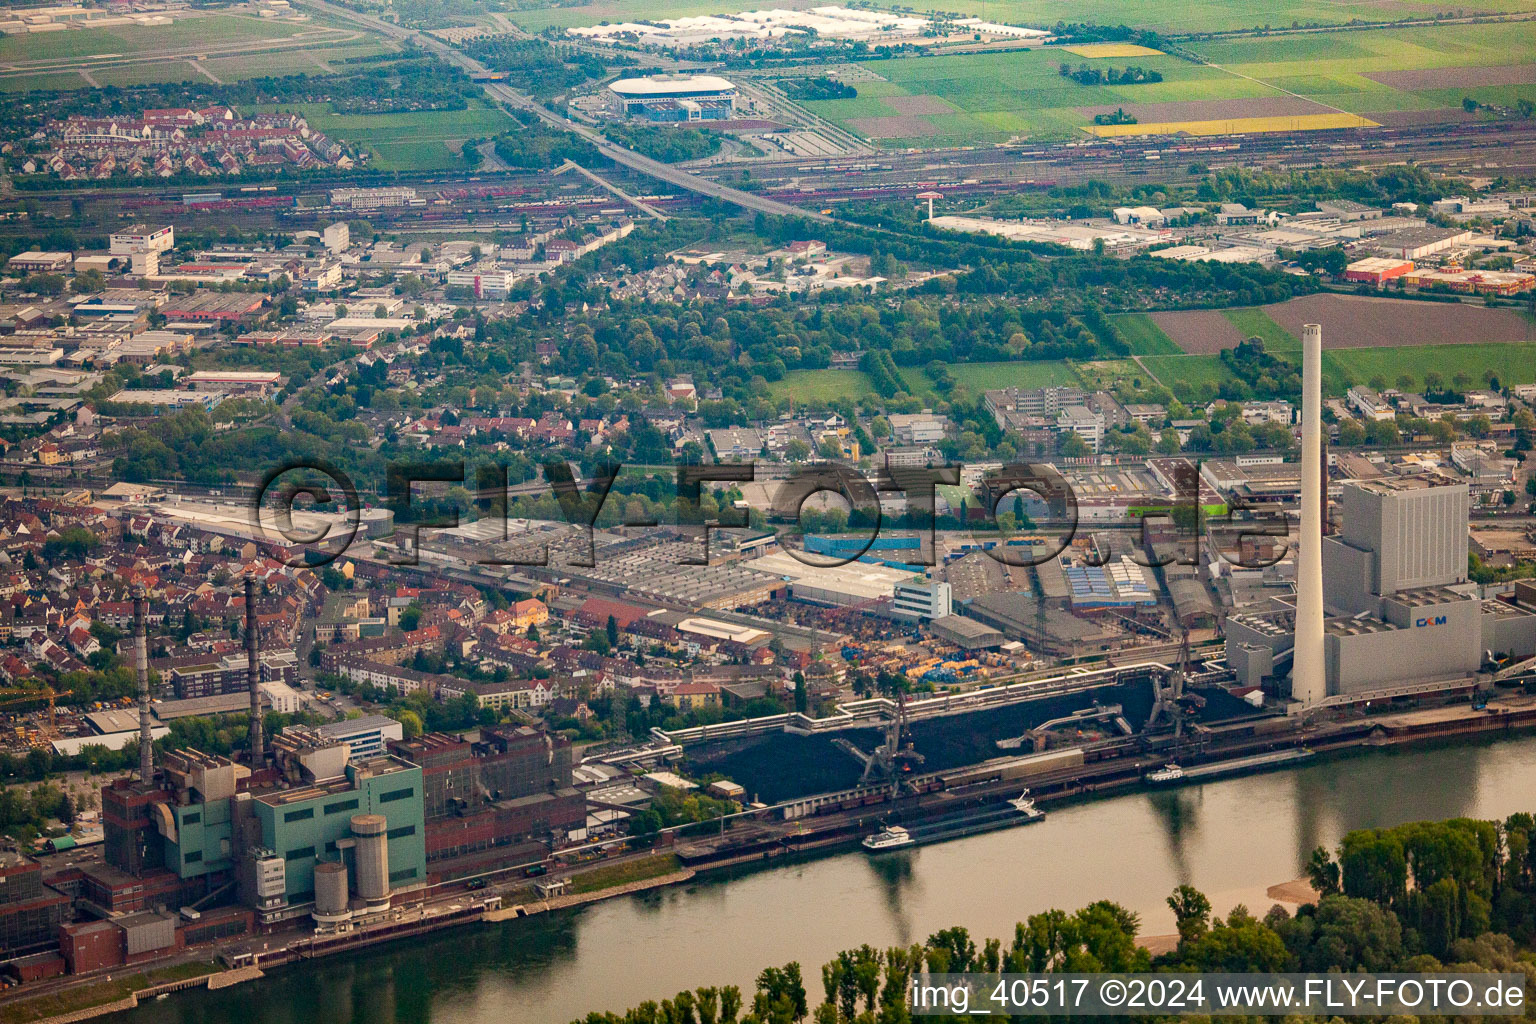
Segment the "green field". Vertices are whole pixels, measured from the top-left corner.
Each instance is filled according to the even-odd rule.
[[[1258,337],[1263,341],[1266,349],[1272,353],[1289,352],[1299,352],[1301,341],[1274,321],[1260,308],[1248,307],[1223,311],[1224,317],[1234,325],[1245,337]]]
[[[1163,385],[1176,390],[1180,382],[1195,387],[1208,382],[1214,385],[1233,379],[1232,375],[1217,355],[1199,355],[1181,354],[1177,355],[1154,355],[1141,357],[1141,361],[1158,379]]]
[[[959,384],[964,386],[974,395],[979,396],[983,391],[1012,386],[1023,388],[1036,388],[1057,385],[1078,385],[1079,378],[1067,361],[1050,361],[1020,362],[953,363],[948,366],[949,372]]]
[[[315,33],[315,25],[223,14],[191,17],[179,17],[169,26],[121,26],[73,29],[39,34],[13,35],[0,38],[0,62],[79,58],[110,54],[128,56],[212,46],[290,39],[302,33]]]
[[[927,145],[1001,142],[1024,133],[1035,137],[1067,138],[1093,119],[1077,108],[1121,104],[1274,97],[1281,95],[1267,85],[1168,56],[1134,57],[1136,65],[1163,74],[1163,82],[1120,86],[1084,86],[1060,75],[1060,62],[1083,63],[1083,59],[1055,48],[1002,53],[964,54],[867,62],[861,66],[887,80],[879,83],[858,82],[859,97],[849,100],[814,101],[805,105],[812,111],[874,141],[897,145],[916,143]],[[911,113],[914,96],[918,102],[931,113]]]
[[[1355,383],[1366,383],[1377,377],[1389,387],[1395,387],[1398,376],[1407,375],[1413,377],[1416,388],[1422,388],[1425,372],[1437,372],[1448,385],[1458,373],[1467,373],[1479,388],[1484,385],[1484,371],[1492,371],[1503,385],[1536,383],[1536,346],[1518,343],[1465,344],[1345,349],[1331,350],[1325,362],[1334,364]]]
[[[0,78],[0,92],[24,92],[34,90],[69,90],[89,87],[88,83],[76,72],[30,74]]]
[[[137,85],[208,80],[186,61],[159,61],[153,62],[106,66],[90,69],[92,76],[103,86],[129,87]]]
[[[860,370],[821,369],[789,371],[781,381],[769,383],[770,393],[774,398],[788,397],[796,401],[817,401],[825,403],[837,398],[845,397],[859,399],[873,395],[874,391],[866,375]]]
[[[1293,23],[1341,24],[1354,20],[1387,21],[1457,10],[1455,5],[1411,0],[1360,0],[1354,3],[1335,3],[1324,0],[1282,0],[1276,3],[1259,0],[1141,0],[1132,7],[1109,7],[1100,0],[948,0],[941,9],[1008,23],[1050,27],[1059,21],[1113,24],[1118,22],[1159,29],[1202,32],[1289,25]],[[702,2],[698,0],[598,0],[580,5],[508,12],[511,19],[534,32],[550,26],[568,27],[629,20],[657,20],[685,16],[756,9],[752,5]],[[1509,12],[1532,10],[1529,0],[1481,0],[1468,11]],[[786,7],[816,6],[810,3],[792,2],[779,5]]]
[[[1179,355],[1183,351],[1148,315],[1136,313],[1113,316],[1112,320],[1130,346],[1131,353],[1137,355]]]
[[[463,166],[446,143],[490,136],[506,131],[513,122],[504,112],[488,105],[473,106],[465,110],[353,115],[333,113],[326,103],[267,105],[261,109],[294,111],[304,116],[311,126],[333,137],[370,150],[374,155],[371,166],[388,171],[409,171],[443,169]]]
[[[1084,387],[1093,390],[1113,390],[1122,383],[1132,388],[1142,388],[1152,383],[1148,373],[1132,359],[1112,359],[1075,363],[1073,367]]]
[[[1519,98],[1536,98],[1536,68],[1525,76],[1532,85],[1462,86],[1451,80],[1435,83],[1389,85],[1364,76],[1375,73],[1443,69],[1454,80],[1454,69],[1536,64],[1536,24],[1524,22],[1497,24],[1461,24],[1419,28],[1404,28],[1197,42],[1192,48],[1210,61],[1230,71],[1258,79],[1289,92],[1363,116],[1400,111],[1459,107],[1464,96],[1509,103]]]

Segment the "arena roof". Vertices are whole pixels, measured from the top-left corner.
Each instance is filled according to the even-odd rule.
[[[709,75],[678,75],[623,79],[611,83],[609,89],[618,95],[638,97],[666,97],[683,95],[720,93],[736,89],[735,84],[721,77]]]

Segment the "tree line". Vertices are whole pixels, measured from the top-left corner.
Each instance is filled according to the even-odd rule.
[[[1335,853],[1319,847],[1309,860],[1308,876],[1319,896],[1293,913],[1276,904],[1262,918],[1240,905],[1224,916],[1213,915],[1211,901],[1195,887],[1181,884],[1167,899],[1179,933],[1175,948],[1155,956],[1137,942],[1140,916],[1112,901],[1100,900],[1072,912],[1052,908],[1017,923],[1011,937],[975,939],[964,926],[940,929],[919,944],[878,947],[868,944],[839,952],[819,969],[820,1001],[814,1005],[799,961],[762,970],[748,999],[737,986],[697,988],[660,1001],[645,1001],[623,1013],[592,1012],[572,1024],[800,1024],[910,1024],[913,1018],[906,995],[910,981],[919,973],[1220,972],[1531,972],[1536,969],[1536,852],[1532,846],[1536,817],[1520,812],[1501,822],[1455,819],[1349,832]],[[1291,1015],[1298,1024],[1327,1018]],[[1149,1015],[1145,1021],[1173,1021],[1181,1018]],[[960,1017],[927,1017],[935,1021],[958,1021]]]

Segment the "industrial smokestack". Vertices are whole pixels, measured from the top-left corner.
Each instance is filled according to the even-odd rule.
[[[1292,698],[1305,704],[1314,704],[1326,696],[1322,562],[1323,491],[1317,484],[1322,475],[1321,374],[1322,329],[1318,324],[1306,324],[1303,329],[1301,509],[1300,535],[1297,556],[1297,591],[1295,637],[1292,673]]]
[[[247,573],[244,580],[245,624],[245,642],[247,654],[248,682],[250,701],[250,721],[249,728],[250,750],[250,763],[253,768],[260,767],[264,760],[260,690],[260,679],[257,617],[255,607],[255,583],[253,574]]]
[[[134,643],[138,690],[139,716],[139,755],[141,780],[147,783],[153,779],[153,740],[151,722],[151,702],[147,650],[146,600],[142,586],[135,585],[132,592],[134,613]]]

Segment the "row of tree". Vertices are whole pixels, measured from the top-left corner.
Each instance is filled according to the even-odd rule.
[[[1075,911],[1047,910],[1018,923],[1011,938],[976,941],[963,926],[939,930],[917,945],[880,948],[868,944],[840,952],[820,968],[821,1002],[813,1007],[799,962],[761,971],[749,1003],[735,986],[702,988],[638,1005],[623,1013],[591,1013],[572,1024],[794,1024],[809,1019],[818,1024],[908,1024],[914,1019],[908,1000],[909,983],[920,973],[1217,972],[1231,973],[1440,971],[1530,973],[1536,970],[1536,862],[1531,843],[1536,824],[1531,814],[1515,814],[1502,823],[1456,819],[1349,833],[1335,857],[1322,848],[1313,853],[1308,872],[1320,898],[1291,914],[1277,905],[1260,919],[1240,905],[1224,917],[1213,916],[1210,900],[1195,888],[1182,884],[1167,898],[1179,930],[1176,948],[1155,958],[1138,942],[1139,916],[1114,902],[1098,901]],[[1324,1019],[1292,1015],[1297,1023]],[[1180,1019],[1149,1014],[1149,1021]]]

